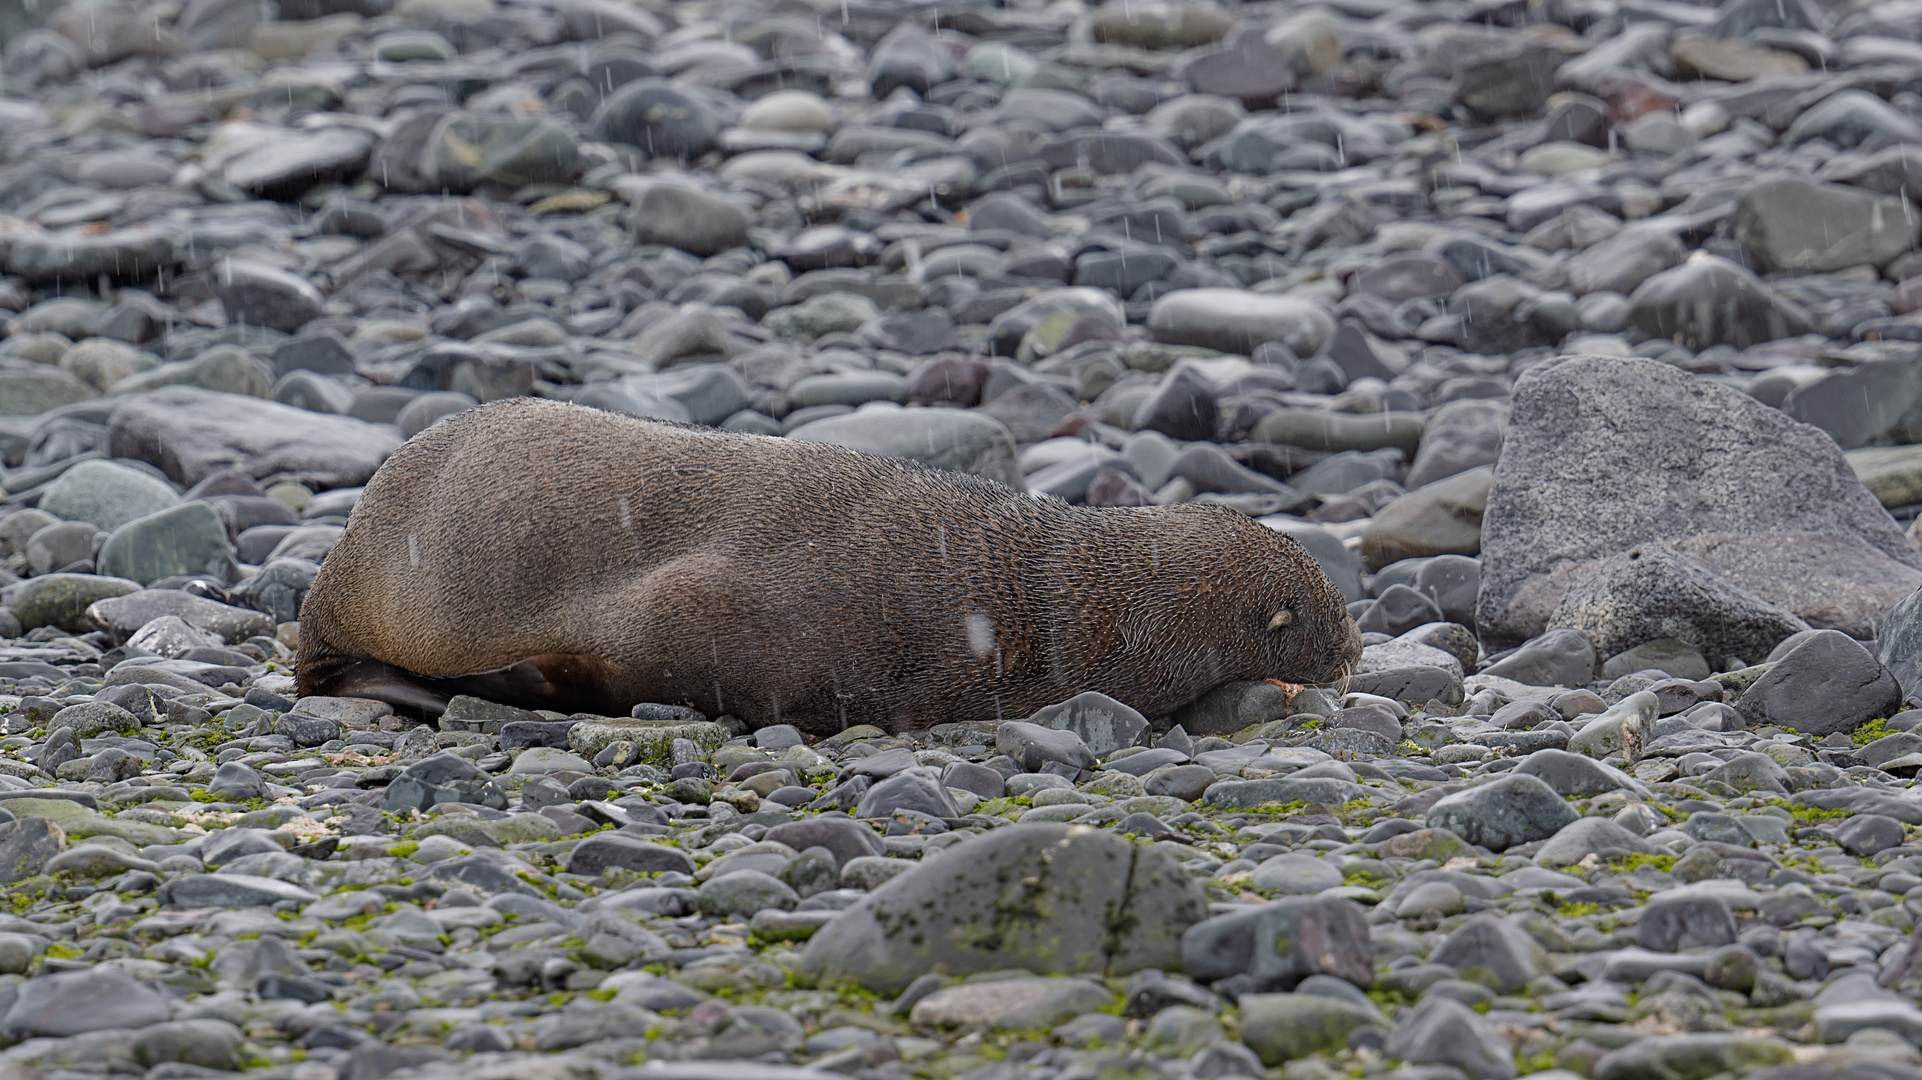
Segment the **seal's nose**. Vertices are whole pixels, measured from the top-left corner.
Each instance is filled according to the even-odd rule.
[[[1335,659],[1331,662],[1339,669],[1326,676],[1330,681],[1343,678],[1352,673],[1361,660],[1363,646],[1362,635],[1355,620],[1343,608],[1333,636],[1339,636],[1340,642],[1338,646],[1330,649],[1331,654]]]

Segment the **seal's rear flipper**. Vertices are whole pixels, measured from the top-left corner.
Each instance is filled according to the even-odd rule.
[[[624,713],[628,705],[611,701],[604,691],[603,664],[592,658],[555,654],[536,657],[501,669],[448,678],[428,678],[367,657],[334,662],[312,692],[335,696],[369,698],[429,717],[440,716],[453,696],[467,695],[524,709],[545,709],[564,712]]]

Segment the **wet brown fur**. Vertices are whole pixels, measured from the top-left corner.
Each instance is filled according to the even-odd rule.
[[[1091,509],[1024,495],[989,481],[828,446],[651,421],[532,399],[516,399],[457,414],[403,445],[372,479],[302,606],[299,692],[370,696],[433,712],[453,693],[469,692],[526,706],[619,715],[642,700],[731,713],[756,726],[785,722],[822,735],[862,722],[897,730],[956,720],[1022,716],[1084,690],[1100,690],[1156,718],[1228,680],[1270,678],[1323,683],[1345,677],[1360,655],[1360,638],[1339,594],[1295,541],[1219,507]],[[1290,625],[1270,626],[1285,607]]]

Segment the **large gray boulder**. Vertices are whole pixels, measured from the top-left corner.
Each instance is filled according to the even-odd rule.
[[[1922,556],[1858,480],[1832,438],[1738,392],[1652,360],[1569,356],[1534,367],[1516,382],[1510,426],[1485,510],[1481,540],[1483,571],[1477,614],[1482,639],[1491,649],[1511,646],[1542,633],[1569,590],[1608,559],[1649,543],[1663,542],[1734,586],[1790,612],[1809,625],[1870,637],[1883,614],[1922,583]]]
[[[804,975],[825,982],[853,982],[880,994],[896,994],[918,976],[935,970],[957,975],[1019,966],[1040,974],[1104,973],[1117,976],[1148,968],[1177,969],[1183,932],[1208,916],[1206,894],[1173,857],[1106,831],[1051,823],[1019,825],[989,833],[893,879],[836,917],[812,937],[799,962]]]
[[[1875,643],[1875,657],[1899,682],[1905,701],[1922,701],[1922,589],[1917,589],[1891,610],[1879,630]]]
[[[911,408],[876,402],[851,413],[811,422],[792,430],[787,437],[801,441],[842,446],[865,453],[920,462],[934,468],[977,475],[1025,492],[1012,435],[1004,425],[980,413],[953,409]]]
[[[229,468],[257,479],[272,477],[290,479],[326,489],[364,484],[401,442],[397,429],[340,416],[316,413],[247,396],[177,386],[136,397],[117,408],[109,420],[109,445],[112,456],[133,458],[155,464],[177,482],[188,486]]]
[[[1588,638],[1602,656],[1610,656],[1651,641],[1676,638],[1694,647],[1712,662],[1726,667],[1730,657],[1757,663],[1787,637],[1810,627],[1786,609],[1753,594],[1665,544],[1645,543],[1601,561],[1566,592],[1548,622],[1550,629],[1576,629]]]

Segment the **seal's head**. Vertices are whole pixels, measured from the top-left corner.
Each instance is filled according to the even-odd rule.
[[[1259,526],[1255,527],[1277,549],[1266,586],[1255,591],[1259,601],[1238,616],[1249,624],[1243,630],[1254,642],[1258,665],[1269,677],[1287,682],[1323,684],[1341,682],[1351,675],[1362,654],[1362,635],[1347,609],[1345,598],[1301,545],[1288,536]]]
[[[1293,538],[1225,508],[1191,505],[1133,512],[1142,516],[1107,519],[1122,525],[1139,523],[1127,531],[1138,573],[1132,590],[1116,596],[1135,610],[1132,631],[1153,641],[1155,661],[1130,674],[1146,681],[1126,688],[1136,699],[1175,708],[1226,682],[1261,679],[1300,684],[1336,684],[1351,674],[1362,656],[1361,634],[1347,611],[1345,598],[1309,552]],[[1085,667],[1111,678],[1117,666],[1096,655]]]

